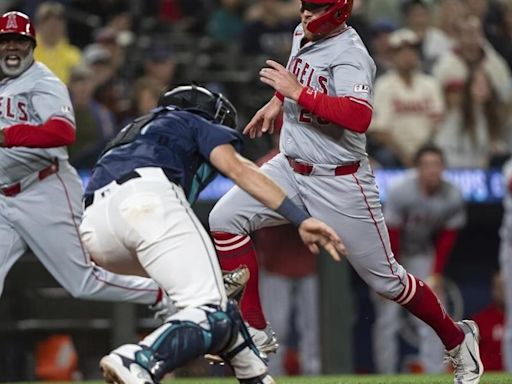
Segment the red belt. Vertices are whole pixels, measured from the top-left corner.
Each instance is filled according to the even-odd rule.
[[[59,164],[58,160],[54,160],[50,165],[37,172],[37,179],[41,181],[49,176],[58,172],[59,168]],[[10,197],[15,196],[21,192],[22,188],[22,182],[18,182],[16,183],[4,188],[1,188],[0,191],[3,195]]]
[[[293,159],[286,157],[289,163],[294,172],[304,175],[309,176],[313,171],[315,166],[312,164],[297,161]],[[358,160],[355,162],[338,166],[333,169],[334,176],[339,176],[351,174],[355,173],[358,169],[360,164]]]

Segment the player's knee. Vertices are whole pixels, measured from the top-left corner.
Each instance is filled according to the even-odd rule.
[[[401,282],[397,277],[392,279],[381,279],[377,281],[370,284],[372,289],[379,295],[387,299],[392,300],[398,296],[402,292],[404,287]]]
[[[239,228],[237,228],[234,217],[233,210],[221,203],[216,204],[210,213],[209,218],[209,226],[211,231],[217,232],[241,233]]]

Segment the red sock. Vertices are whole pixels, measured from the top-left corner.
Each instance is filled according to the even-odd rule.
[[[246,265],[250,273],[250,277],[240,303],[240,307],[243,318],[253,327],[259,329],[264,329],[267,324],[262,308],[259,293],[259,279],[258,264],[254,247],[250,237],[246,235],[239,235],[222,232],[212,232],[215,246],[221,267],[224,270],[230,271],[235,269],[242,265]]]
[[[462,342],[464,338],[464,333],[447,313],[437,297],[427,284],[408,273],[408,283],[403,292],[394,300],[414,315],[422,320],[433,328],[445,346],[447,350],[451,350]]]

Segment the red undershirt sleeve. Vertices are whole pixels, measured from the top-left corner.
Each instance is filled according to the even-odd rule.
[[[344,128],[358,133],[362,133],[366,132],[370,124],[372,116],[372,107],[368,101],[350,96],[330,96],[317,91],[310,87],[304,87],[298,100],[298,104],[304,107],[314,114]]]
[[[398,228],[389,227],[388,230],[390,241],[391,249],[394,255],[394,257],[398,262],[400,255],[400,229]]]
[[[442,274],[447,263],[449,256],[453,249],[458,234],[458,230],[450,229],[443,229],[437,237],[436,244],[436,252],[433,269],[433,274]]]
[[[16,147],[20,146],[36,148],[50,148],[71,145],[75,140],[76,134],[74,125],[67,119],[60,117],[52,117],[44,123],[40,125],[22,124],[16,124],[6,128],[3,130],[4,138],[4,147]]]

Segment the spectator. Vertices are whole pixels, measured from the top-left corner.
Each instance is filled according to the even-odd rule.
[[[420,42],[421,50],[420,48],[422,67],[425,71],[430,73],[433,65],[439,56],[443,53],[448,51],[452,48],[453,44],[452,40],[441,30],[433,26],[432,21],[432,13],[429,5],[423,0],[407,0],[403,5],[402,10],[404,15],[406,27],[416,33]]]
[[[487,167],[492,156],[502,156],[504,149],[503,133],[505,105],[510,100],[510,72],[506,63],[496,52],[484,38],[480,20],[474,16],[470,16],[459,23],[458,29],[457,44],[455,50],[444,54],[434,68],[433,73],[443,86],[447,107],[447,114],[436,137],[436,141],[443,149],[446,154],[448,167]]]
[[[133,83],[131,102],[131,119],[135,118],[135,117],[147,114],[158,105],[159,97],[163,90],[158,82],[151,78],[147,77],[140,77]]]
[[[258,0],[247,10],[246,17],[246,27],[243,34],[242,41],[242,48],[244,53],[254,55],[263,55],[272,57],[279,61],[285,62],[291,46],[291,40],[290,33],[296,25],[298,20],[292,17],[289,13],[283,18],[284,11],[280,2],[273,0]]]
[[[473,320],[478,324],[480,331],[480,352],[485,371],[503,371],[503,365],[502,342],[504,335],[504,324],[505,320],[504,305],[504,282],[501,274],[497,271],[492,278],[492,302],[485,308],[473,316]]]
[[[392,61],[393,51],[389,43],[389,35],[397,29],[395,25],[390,21],[382,19],[375,22],[371,28],[371,40],[370,49],[375,62],[377,69],[376,77],[379,77],[390,69],[392,68]]]
[[[457,26],[464,17],[466,17],[468,12],[466,8],[463,0],[441,0],[437,8],[436,21],[437,26],[445,35],[450,41],[450,46],[453,47],[457,36]]]
[[[242,12],[243,6],[241,0],[220,0],[219,7],[215,10],[211,16],[207,27],[209,35],[216,42],[226,44],[235,42],[241,35],[245,26]]]
[[[466,215],[462,194],[455,185],[443,179],[444,159],[442,151],[434,146],[428,145],[420,148],[415,155],[416,172],[411,173],[398,180],[389,190],[387,203],[384,208],[384,215],[388,230],[393,254],[406,268],[427,283],[439,297],[443,298],[443,279],[444,269],[457,237],[458,231],[465,225]],[[392,373],[397,371],[399,353],[397,336],[400,330],[399,316],[401,312],[400,306],[374,294],[376,317],[374,328],[374,358],[379,373]],[[443,371],[443,346],[434,336],[432,331],[424,322],[414,319],[419,338],[419,355],[423,370],[429,373],[438,373]]]
[[[90,68],[86,67],[75,67],[71,73],[69,88],[77,125],[76,141],[69,149],[70,163],[78,168],[84,168],[91,169],[102,149],[108,140],[113,137],[116,132],[114,116],[107,108],[93,99],[94,86],[94,74]]]
[[[438,123],[444,111],[444,105],[440,87],[436,79],[429,75],[422,73],[419,69],[418,39],[415,33],[405,28],[394,32],[390,35],[389,43],[393,51],[393,70],[377,79],[375,87],[374,110],[374,115],[370,131],[371,140],[376,144],[376,148],[369,152],[375,160],[385,167],[407,166],[412,166],[414,153],[423,145],[431,140],[437,128]]]
[[[65,9],[62,4],[55,2],[44,2],[37,8],[35,20],[38,32],[37,45],[34,56],[36,60],[40,61],[49,67],[64,83],[68,84],[71,69],[80,63],[81,57],[80,49],[68,43],[66,26]]]
[[[174,78],[176,70],[176,64],[171,47],[161,42],[156,42],[148,50],[145,56],[144,65],[144,75],[156,81],[162,89],[171,85],[174,84]]]

